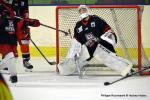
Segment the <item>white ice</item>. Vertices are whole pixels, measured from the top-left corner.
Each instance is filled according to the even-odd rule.
[[[55,72],[55,66],[51,66],[45,62],[46,61],[40,58],[33,58],[35,59],[31,59],[32,64],[33,62],[34,68],[33,72],[24,72],[24,69],[22,65],[21,60],[17,61],[17,65],[18,77],[19,80],[17,84],[11,84],[9,81],[9,75],[7,74],[3,74],[9,86],[13,96],[14,100],[150,100],[150,77],[148,76],[137,76],[131,77],[116,83],[108,86],[104,86],[104,82],[109,81],[107,82],[111,82],[121,77],[122,76],[84,76],[83,79],[79,79],[79,77],[75,75],[73,76],[61,76]]]

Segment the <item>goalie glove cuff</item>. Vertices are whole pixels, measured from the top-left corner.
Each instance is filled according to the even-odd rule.
[[[114,46],[115,46],[116,42],[117,43],[116,39],[117,40],[115,35],[110,31],[112,30],[105,32],[101,37],[101,39],[106,41]]]

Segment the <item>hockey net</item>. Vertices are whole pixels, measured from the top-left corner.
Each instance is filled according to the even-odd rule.
[[[118,38],[118,42],[116,46],[115,47],[116,52],[117,50],[117,55],[118,55],[127,59],[133,62],[134,66],[134,68],[136,68],[139,70],[150,65],[150,63],[146,55],[142,46],[141,33],[141,28],[140,7],[138,6],[89,6],[90,8],[90,13],[93,14],[97,15],[104,19],[112,28],[115,32]],[[56,59],[57,63],[62,62],[64,59],[68,50],[68,47],[71,39],[70,36],[64,36],[64,34],[58,31],[58,29],[65,30],[63,31],[68,31],[68,29],[70,29],[72,34],[71,34],[73,37],[73,32],[75,25],[78,20],[80,20],[80,15],[79,15],[77,6],[58,6],[56,9],[56,29],[57,27],[56,34],[56,51],[57,51],[56,55]],[[106,67],[101,63],[103,62],[99,62],[94,59],[91,60],[90,63],[87,68],[87,70],[97,68],[95,69],[96,71],[98,67],[101,70],[109,70],[110,72],[110,69]],[[141,73],[143,74],[150,75],[150,72],[146,71],[148,72]],[[105,74],[109,74],[106,71],[105,72]]]

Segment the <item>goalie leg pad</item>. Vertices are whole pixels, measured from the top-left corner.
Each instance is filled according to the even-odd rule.
[[[76,72],[77,71],[77,67],[80,69],[85,65],[87,64],[87,61],[86,61],[90,56],[86,46],[84,45],[83,44],[81,48],[81,44],[75,39],[72,39],[71,42],[70,47],[67,54],[66,58],[62,63],[58,64],[58,68],[60,73],[60,75],[70,75]],[[77,65],[75,59],[78,60],[79,63]]]
[[[131,62],[123,58],[119,57],[114,53],[110,51],[101,45],[98,45],[94,53],[94,57],[98,60],[103,61],[104,64],[114,70],[118,71],[122,76],[126,76],[130,71],[132,67],[133,66]]]
[[[69,75],[73,74],[83,67],[84,65],[88,64],[88,61],[79,62],[81,63],[77,64],[75,61],[75,59],[70,59],[72,58],[68,59],[65,61],[59,64],[58,63],[59,74],[62,75]],[[78,68],[77,69],[77,67],[78,67]]]
[[[74,58],[67,58],[69,59],[65,59],[65,61],[59,64],[58,63],[59,74],[62,75],[70,75],[74,73],[76,69],[75,60]]]
[[[68,52],[66,58],[74,58],[75,56],[76,55],[80,53],[81,51],[81,43],[79,43],[76,39],[72,39],[70,44]]]
[[[82,45],[81,51],[79,55],[79,64],[86,61],[90,56],[87,48],[86,45]]]
[[[79,52],[79,57],[77,58],[75,58],[75,55],[73,58],[69,58],[69,57],[73,57],[72,56],[68,56],[68,58],[66,57],[66,58],[62,63],[58,64],[58,68],[60,73],[60,75],[70,75],[76,72],[77,72],[77,67],[80,69],[89,62],[86,61],[86,58],[87,60],[90,56],[88,52],[87,47],[84,45],[83,44],[80,54]],[[75,59],[78,60],[79,63],[77,64],[75,60]]]

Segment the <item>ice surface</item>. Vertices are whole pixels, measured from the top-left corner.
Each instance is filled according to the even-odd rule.
[[[76,75],[70,76],[61,76],[55,72],[55,66],[51,66],[44,61],[43,59],[39,58],[35,58],[30,61],[34,64],[34,68],[33,72],[25,72],[20,59],[17,61],[17,65],[18,77],[19,80],[17,84],[11,84],[9,81],[9,74],[3,74],[7,82],[10,87],[10,89],[14,98],[14,100],[150,100],[150,90],[149,86],[150,82],[150,77],[148,76],[137,76],[129,78],[114,84],[107,86],[103,86],[104,82],[111,82],[121,77],[119,76],[86,76],[81,79]]]

